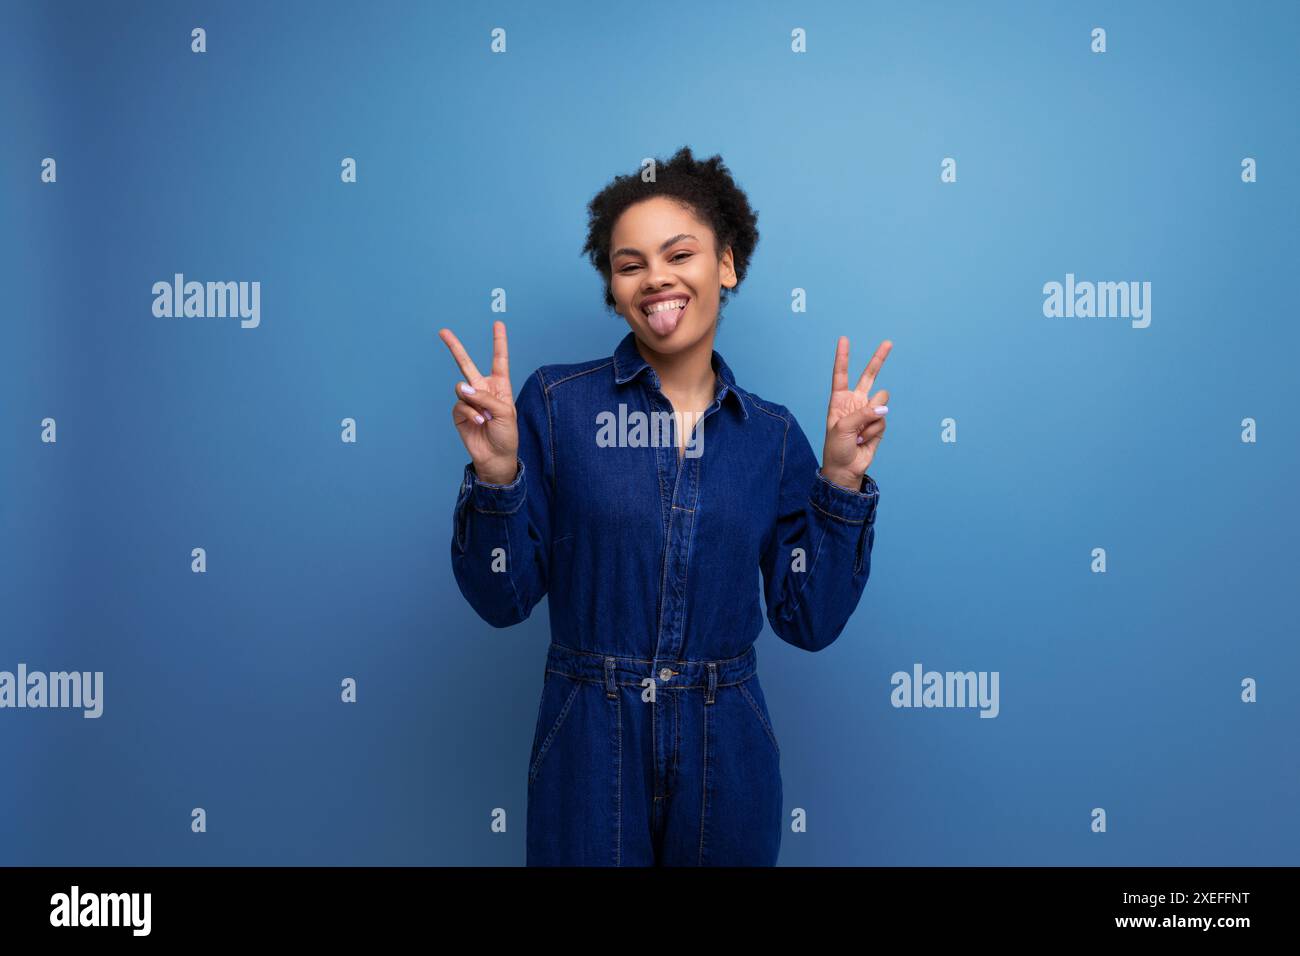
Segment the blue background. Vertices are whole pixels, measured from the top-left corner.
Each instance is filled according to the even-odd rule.
[[[588,199],[614,176],[689,143],[698,157],[721,153],[759,213],[760,246],[716,342],[743,386],[791,408],[818,449],[837,335],[850,335],[854,378],[882,338],[896,344],[877,385],[891,389],[890,428],[871,469],[882,489],[872,574],[860,607],[837,643],[814,655],[761,636],[759,669],[783,752],[786,810],[805,808],[809,831],[783,837],[782,864],[1300,864],[1296,581],[1295,242],[1297,219],[1297,6],[1214,3],[372,4],[6,3],[0,10],[0,277],[7,300],[0,355],[0,669],[105,671],[104,716],[88,721],[76,710],[0,710],[0,864],[522,864],[526,767],[549,633],[544,603],[522,625],[498,632],[473,615],[449,572],[451,515],[466,454],[450,422],[458,371],[435,333],[451,326],[486,368],[493,319],[507,321],[515,383],[539,365],[608,356],[628,326],[603,308],[599,277],[581,255]],[[889,676],[918,662],[928,669],[1000,671],[1000,714],[891,708]],[[261,281],[262,323],[153,317],[151,285],[178,272],[198,281]],[[1152,320],[1044,318],[1042,285],[1076,279],[1152,282]],[[339,682],[358,679],[359,703],[340,704]],[[208,573],[190,573],[190,548],[207,548]],[[1244,676],[1259,680],[1259,703],[1239,701]],[[340,183],[342,157],[357,158],[358,183]],[[358,444],[338,440],[343,417],[358,420]],[[792,28],[808,30],[808,54],[790,53]],[[44,416],[58,420],[58,444],[39,441]],[[492,28],[507,29],[508,53],[489,52]],[[190,52],[192,27],[207,29],[208,53]],[[1090,832],[1092,807],[1107,809],[1108,833]],[[1107,549],[1108,573],[1090,573],[1092,548]],[[208,833],[190,832],[191,808],[206,808]],[[44,156],[58,160],[58,183],[39,181]],[[1244,156],[1259,161],[1258,183],[1240,182]],[[1107,29],[1108,52],[1090,52],[1092,27]],[[808,289],[808,313],[790,312],[794,287]],[[489,311],[495,287],[507,289],[509,313]],[[490,832],[493,807],[508,811],[507,833]],[[951,415],[960,441],[941,443],[940,421]],[[1258,443],[1239,440],[1245,416],[1258,421]],[[946,156],[958,160],[957,183],[938,179]]]

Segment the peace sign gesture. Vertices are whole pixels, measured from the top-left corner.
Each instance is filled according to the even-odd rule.
[[[454,423],[472,460],[477,477],[486,483],[509,484],[517,475],[518,433],[516,411],[509,377],[507,339],[504,321],[497,320],[493,326],[493,357],[490,377],[481,374],[454,333],[445,328],[439,331],[439,336],[449,349],[465,379],[455,385],[457,400],[452,411]]]
[[[832,388],[828,410],[822,472],[828,480],[855,491],[859,490],[862,477],[869,467],[885,430],[889,396],[888,389],[869,395],[876,377],[892,346],[892,340],[883,340],[852,391],[848,386],[849,339],[842,335],[838,341],[833,373]]]

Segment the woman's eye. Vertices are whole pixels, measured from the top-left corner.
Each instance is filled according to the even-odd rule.
[[[689,257],[694,254],[685,251],[675,254],[669,261],[677,261],[678,258],[684,256]],[[637,268],[637,264],[630,264],[617,270],[620,274],[624,274],[628,272],[628,270]]]

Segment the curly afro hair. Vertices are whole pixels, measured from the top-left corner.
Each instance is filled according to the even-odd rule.
[[[740,189],[720,156],[697,161],[689,146],[683,146],[667,162],[655,159],[655,182],[643,182],[640,172],[617,176],[590,201],[588,237],[582,251],[604,278],[604,302],[611,310],[617,305],[611,291],[610,250],[614,225],[622,213],[635,203],[657,196],[672,198],[689,207],[697,218],[711,226],[717,241],[716,252],[720,262],[726,247],[731,246],[737,282],[734,289],[720,288],[720,305],[725,305],[743,281],[759,237],[756,211],[752,209],[745,193]]]

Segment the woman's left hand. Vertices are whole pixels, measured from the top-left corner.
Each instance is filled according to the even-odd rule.
[[[889,392],[882,389],[871,396],[870,391],[883,362],[892,348],[891,340],[883,341],[852,390],[848,385],[849,338],[841,335],[837,344],[822,463],[822,473],[829,481],[854,491],[860,490],[862,477],[870,466],[886,427],[886,417]]]

